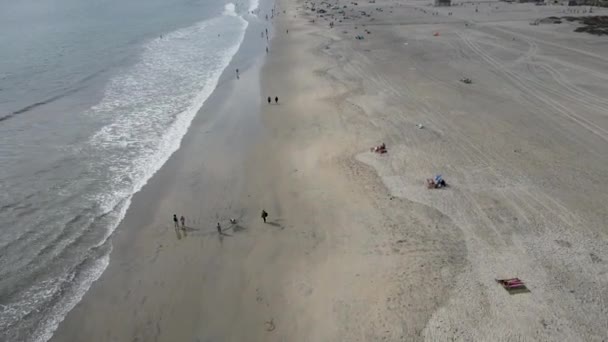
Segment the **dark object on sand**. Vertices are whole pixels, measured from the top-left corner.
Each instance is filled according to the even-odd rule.
[[[217,226],[217,230],[219,234],[222,234],[222,231],[220,223],[218,221]]]
[[[266,223],[266,218],[268,217],[268,213],[264,210],[262,210],[261,215],[262,220],[263,218],[264,223]]]
[[[278,97],[275,97],[275,103],[278,104]]]
[[[499,283],[509,294],[514,295],[512,294],[525,293],[529,292],[531,291],[527,288],[522,280],[518,278],[511,278],[509,279],[495,279],[497,283]]]
[[[272,100],[270,96],[269,96],[267,100],[268,100],[268,104],[271,104]]]
[[[591,34],[600,36],[604,35],[608,35],[608,16],[589,16],[585,17],[566,17],[563,18],[571,22],[573,21],[577,21],[584,26],[576,28],[574,31],[577,32],[585,32]]]
[[[385,143],[382,143],[382,144],[371,148],[370,151],[373,152],[381,154],[383,154],[387,153],[387,151]]]
[[[472,82],[473,81],[469,78],[464,78],[460,79],[460,81],[466,84],[471,84]]]
[[[437,175],[432,179],[430,178],[426,180],[427,188],[432,189],[436,189],[443,188],[447,187],[447,184],[441,175]]]
[[[273,321],[273,319],[269,320],[271,321],[266,321],[265,324],[266,331],[268,331],[270,332],[275,330],[275,325]]]

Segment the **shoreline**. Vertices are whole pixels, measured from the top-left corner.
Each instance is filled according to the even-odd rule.
[[[181,141],[180,146],[165,163],[146,183],[133,197],[124,217],[113,232],[109,239],[113,250],[109,257],[109,264],[76,305],[60,322],[58,327],[53,333],[49,341],[64,340],[72,340],[76,338],[73,334],[85,333],[74,327],[82,324],[77,310],[88,310],[80,306],[95,305],[97,296],[105,296],[94,293],[104,292],[106,286],[102,282],[112,283],[113,275],[105,275],[114,272],[109,268],[117,268],[121,258],[128,257],[129,253],[124,252],[142,230],[131,231],[128,227],[154,225],[153,216],[144,214],[146,211],[155,210],[162,204],[150,199],[149,196],[157,198],[162,194],[171,191],[165,184],[171,180],[171,174],[176,172],[175,160],[181,160],[186,158],[184,148],[194,131],[209,133],[208,129],[216,123],[220,118],[221,113],[226,114],[224,102],[228,102],[231,97],[234,101],[235,86],[239,80],[234,79],[234,69],[238,66],[242,78],[251,76],[255,81],[259,76],[263,49],[257,44],[252,44],[255,37],[254,30],[260,26],[259,20],[247,13],[243,15],[249,24],[244,35],[243,41],[220,77],[217,85],[203,106],[199,109],[188,130]],[[254,124],[248,133],[248,137],[239,136],[240,140],[255,139],[256,131],[260,129]],[[187,218],[190,225],[200,223],[200,219],[193,215]],[[247,83],[254,85],[248,93],[254,95],[259,87],[254,81]],[[258,95],[255,100],[259,102]]]

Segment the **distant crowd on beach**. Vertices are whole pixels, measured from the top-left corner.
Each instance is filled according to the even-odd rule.
[[[174,227],[176,231],[180,229],[185,231],[187,227],[186,226],[186,220],[184,216],[183,215],[178,219],[177,215],[173,213],[173,217]],[[269,215],[263,208],[260,215],[260,216],[264,223],[267,223],[267,219]],[[219,235],[225,234],[222,231],[222,226],[220,222],[217,222],[216,228]],[[237,223],[237,219],[235,218],[230,218],[229,221],[231,225],[236,225]]]

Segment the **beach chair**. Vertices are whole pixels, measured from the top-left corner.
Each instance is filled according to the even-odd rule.
[[[499,283],[509,294],[514,295],[512,294],[525,293],[530,292],[530,291],[522,280],[518,278],[510,278],[506,279],[495,279],[497,283]]]

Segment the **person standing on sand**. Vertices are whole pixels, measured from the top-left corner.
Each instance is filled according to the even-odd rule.
[[[178,221],[178,219],[175,213],[173,216],[174,226],[176,229],[179,228]]]
[[[266,218],[268,217],[268,213],[264,210],[262,210],[261,214],[261,218],[262,218],[264,223],[266,223]]]
[[[278,104],[278,97],[275,97],[275,104]]]
[[[236,71],[236,75],[237,79],[240,79],[239,73],[239,69],[237,67]]]
[[[272,102],[270,95],[267,100],[268,100],[268,104],[271,104],[271,100]]]
[[[181,224],[181,228],[184,229],[185,229],[185,217],[182,215],[180,218]]]
[[[222,231],[220,223],[218,221],[217,226],[217,230],[220,235],[222,234]]]

